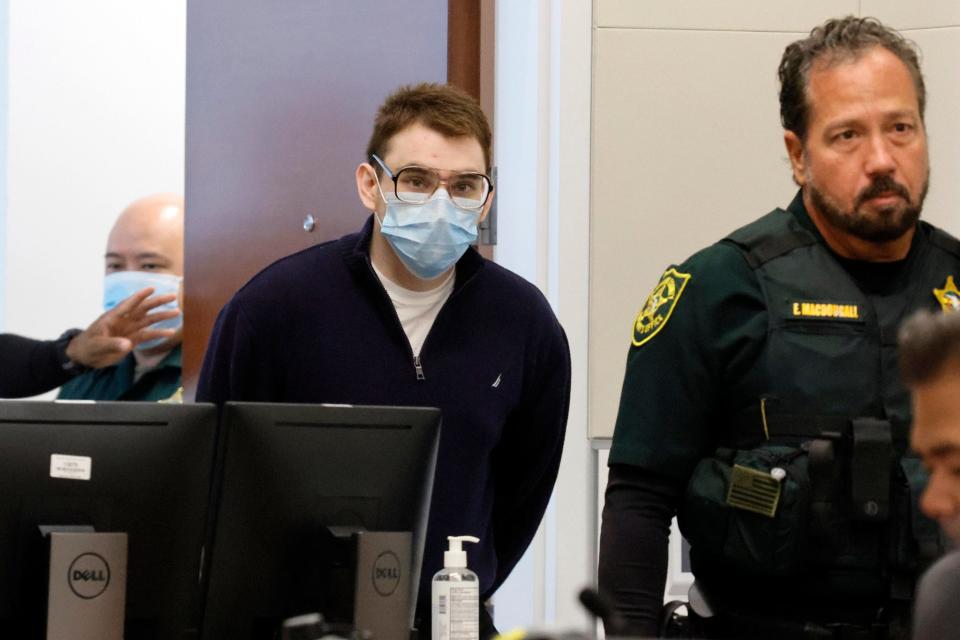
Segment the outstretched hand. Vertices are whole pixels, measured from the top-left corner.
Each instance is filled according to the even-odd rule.
[[[173,294],[151,297],[154,288],[145,288],[135,293],[112,309],[101,315],[85,330],[74,337],[67,346],[66,353],[71,361],[92,368],[100,368],[114,365],[126,356],[137,344],[154,339],[173,337],[175,329],[148,329],[150,325],[163,320],[174,318],[180,314],[180,310],[167,310],[148,313],[153,309],[176,300],[178,295]]]

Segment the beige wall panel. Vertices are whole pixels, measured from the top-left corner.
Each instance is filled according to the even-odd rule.
[[[915,41],[923,52],[923,68],[928,93],[926,116],[931,161],[931,186],[924,208],[924,218],[960,237],[960,122],[957,117],[960,108],[960,27],[953,28],[905,31],[904,35]]]
[[[898,29],[919,29],[949,26],[960,26],[960,3],[955,0],[925,0],[921,3],[908,2],[904,0],[861,0],[861,6],[859,15],[875,17]]]
[[[612,435],[633,319],[666,265],[683,261],[686,257],[774,207],[787,205],[794,193],[779,122],[776,70],[784,46],[797,37],[793,34],[602,29],[595,35],[591,219],[589,400],[591,437],[608,437]]]
[[[596,26],[601,27],[684,29],[784,31],[808,32],[812,27],[829,17],[858,13],[859,0],[808,0],[804,2],[780,0],[767,0],[760,2],[753,0],[596,0]],[[888,0],[892,4],[897,0]]]

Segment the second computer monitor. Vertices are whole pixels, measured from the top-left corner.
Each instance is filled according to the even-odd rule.
[[[221,426],[224,439],[222,479],[204,628],[205,638],[271,638],[282,618],[323,608],[323,596],[317,584],[330,564],[328,537],[330,527],[360,527],[369,531],[411,531],[413,535],[413,575],[409,576],[413,595],[418,585],[439,439],[440,410],[431,408],[375,407],[281,404],[227,403],[224,407]]]

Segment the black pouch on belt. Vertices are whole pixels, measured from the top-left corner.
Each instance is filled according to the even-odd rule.
[[[834,496],[838,486],[842,486],[842,477],[836,459],[836,446],[832,440],[818,439],[807,442],[809,472],[811,492],[810,513],[810,534],[822,541],[831,540],[836,531],[834,529],[834,513],[837,508]]]
[[[852,446],[850,466],[850,493],[853,517],[859,521],[875,523],[885,522],[890,516],[890,489],[893,454],[892,430],[889,422],[873,418],[857,418],[852,421]]]

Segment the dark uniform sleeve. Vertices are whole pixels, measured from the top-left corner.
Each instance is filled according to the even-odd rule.
[[[510,416],[494,455],[495,491],[493,522],[497,560],[497,570],[491,593],[502,583],[522,556],[536,532],[551,495],[560,464],[569,405],[571,364],[567,338],[545,301],[543,312],[548,325],[527,353],[521,407]]]
[[[689,275],[681,292],[643,322],[659,322],[653,337],[636,330],[629,353],[610,459],[611,470],[604,507],[600,549],[600,589],[610,597],[630,628],[626,632],[648,635],[654,633],[663,598],[669,525],[696,462],[715,448],[719,418],[724,412],[724,380],[737,378],[744,368],[751,366],[762,345],[767,321],[762,294],[757,280],[737,248],[721,242],[698,253],[676,269],[675,281]]]
[[[1,334],[0,342],[0,397],[13,398],[37,395],[62,385],[72,377],[71,373],[64,370],[60,364],[56,341],[40,341],[10,334]]]
[[[602,592],[616,604],[625,628],[617,630],[606,629],[608,635],[644,637],[655,637],[658,632],[658,623],[668,562],[667,553],[670,522],[675,504],[684,491],[683,482],[671,477],[645,471],[633,465],[615,464],[610,466],[605,498],[598,577]]]
[[[239,299],[235,297],[221,310],[214,327],[204,358],[200,374],[196,396],[197,402],[211,402],[219,404],[230,400],[245,401],[261,401],[276,400],[279,396],[276,387],[278,381],[268,373],[271,360],[269,351],[259,339],[253,324],[245,313]]]

